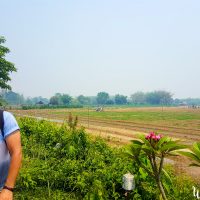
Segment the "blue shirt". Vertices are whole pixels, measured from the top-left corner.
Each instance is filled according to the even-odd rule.
[[[5,142],[6,137],[7,137],[13,133],[14,131],[19,130],[19,127],[16,120],[12,114],[6,111],[3,112],[4,124],[4,138],[3,136],[0,129],[0,188],[2,188],[3,187],[7,177],[10,163],[10,155]]]

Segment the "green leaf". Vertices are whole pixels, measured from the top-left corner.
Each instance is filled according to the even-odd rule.
[[[166,179],[168,183],[172,184],[172,180],[170,176],[164,168],[162,170],[163,174]]]
[[[196,156],[197,157],[200,159],[200,143],[194,143],[193,146],[192,152],[193,150],[193,152]]]
[[[179,153],[192,159],[200,163],[200,159],[197,157],[199,156],[197,156],[193,153],[192,152],[188,152],[180,151]]]
[[[138,140],[131,140],[132,144],[135,145],[143,145],[144,143]]]
[[[192,163],[188,166],[191,166],[200,167],[200,164],[194,163]]]
[[[157,143],[155,146],[156,149],[161,147],[165,141],[166,143],[168,139],[167,137],[162,137]]]
[[[170,141],[168,142],[164,145],[160,149],[161,152],[165,152],[165,151],[169,152],[177,150],[184,149],[186,148],[186,146],[181,144],[178,144],[178,141]]]

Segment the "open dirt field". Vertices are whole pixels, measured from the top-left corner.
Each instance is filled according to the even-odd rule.
[[[101,133],[102,134],[118,138],[124,143],[131,138],[133,138],[139,133],[147,133],[150,131],[155,131],[172,137],[181,139],[185,144],[191,144],[196,141],[200,141],[200,109],[192,109],[181,107],[183,108],[167,107],[153,107],[148,108],[107,108],[102,112],[96,112],[95,109],[49,109],[41,110],[43,109],[31,110],[12,110],[13,113],[17,115],[23,115],[39,117],[50,119],[60,120],[62,121],[67,119],[70,112],[74,115],[78,115],[79,125],[84,126],[90,132],[97,134]]]
[[[151,108],[107,108],[102,112],[96,112],[95,109],[53,109],[21,110],[14,110],[10,111],[19,116],[30,116],[42,119],[46,119],[60,123],[67,120],[70,112],[74,116],[78,116],[79,126],[84,126],[87,132],[93,136],[99,136],[105,138],[110,145],[119,146],[127,144],[134,138],[136,138],[138,134],[145,134],[151,131],[155,131],[171,137],[181,139],[183,143],[190,145],[195,142],[200,141],[200,109],[194,109],[182,107],[177,108],[173,107],[155,107]],[[199,180],[200,174],[200,169],[193,167],[187,167],[191,163],[187,158],[179,157],[174,160],[174,166],[178,173],[186,173],[190,175],[195,179]]]

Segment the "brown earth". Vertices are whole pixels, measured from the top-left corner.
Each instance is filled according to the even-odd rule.
[[[131,140],[137,137],[138,134],[145,134],[152,130],[157,131],[164,134],[165,133],[170,136],[174,138],[180,139],[186,144],[191,145],[193,142],[200,141],[200,130],[195,128],[187,128],[183,126],[183,128],[178,127],[169,125],[164,126],[156,124],[148,124],[136,123],[127,121],[115,120],[109,120],[97,119],[93,118],[89,120],[85,117],[80,117],[79,120],[80,126],[84,126],[86,130],[90,135],[95,136],[99,136],[105,138],[108,143],[113,146],[117,146],[118,147],[130,143]],[[191,176],[195,180],[200,181],[200,169],[196,167],[188,167],[191,162],[189,159],[181,156],[177,156],[179,157],[174,158],[174,167],[178,174],[187,174]],[[52,114],[50,110],[41,110],[29,110],[27,111],[18,110],[14,111],[11,111],[17,115],[25,115],[32,116],[54,120],[58,122],[63,122],[63,115],[57,114]],[[138,110],[159,110],[162,108],[131,108],[115,109],[111,108],[112,111],[116,110],[117,112],[122,111],[130,112],[136,109]],[[181,108],[168,108],[168,110],[173,110],[173,112]],[[183,112],[187,112],[187,108],[183,108]],[[194,109],[195,110],[191,112],[200,112]],[[190,127],[193,127],[191,122]]]

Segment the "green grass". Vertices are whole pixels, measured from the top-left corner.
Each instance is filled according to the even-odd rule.
[[[89,112],[89,116],[93,118],[116,120],[120,120],[137,121],[145,122],[162,121],[162,120],[169,121],[175,121],[173,120],[179,121],[196,120],[200,120],[200,113],[188,112],[184,112],[160,111],[140,111],[142,110],[138,111],[125,112],[109,111],[99,112],[91,111]],[[83,111],[73,111],[75,110],[69,111],[74,115],[76,115],[82,117],[88,117],[88,110],[87,112],[84,108]],[[58,111],[52,111],[52,114],[62,114],[60,115],[66,114],[67,116],[68,112]]]

